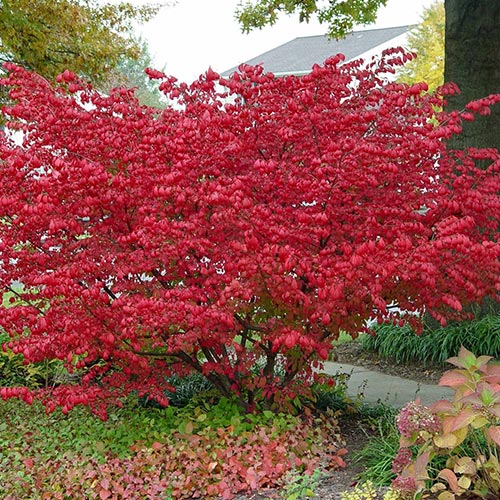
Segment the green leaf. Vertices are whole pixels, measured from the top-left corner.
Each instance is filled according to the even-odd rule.
[[[495,398],[495,392],[494,394],[492,390],[488,389],[490,388],[484,387],[480,394],[480,398],[484,405],[488,406],[494,402]]]

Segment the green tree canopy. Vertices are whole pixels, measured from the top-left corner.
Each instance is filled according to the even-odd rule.
[[[431,91],[443,84],[444,78],[444,58],[445,16],[444,4],[443,0],[436,0],[433,4],[424,10],[421,23],[408,35],[408,46],[412,52],[417,53],[417,58],[411,61],[404,66],[399,73],[399,79],[404,82],[411,84],[423,81],[427,82]]]
[[[136,7],[131,2],[109,3],[99,3],[95,0],[0,0],[0,58],[5,61],[12,61],[51,79],[68,68],[96,84],[103,82],[123,58],[137,59],[141,51],[140,43],[133,37],[134,22],[147,22],[158,10],[158,6],[149,4],[142,7]]]
[[[351,31],[354,25],[374,23],[379,7],[386,5],[387,0],[331,0],[323,7],[319,1],[313,0],[241,0],[236,12],[236,16],[240,23],[244,32],[248,32],[255,28],[261,28],[267,25],[272,25],[277,21],[280,11],[288,14],[299,13],[300,21],[307,21],[315,14],[319,21],[328,25],[328,35],[333,38],[342,38]]]

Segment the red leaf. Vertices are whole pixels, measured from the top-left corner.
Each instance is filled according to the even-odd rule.
[[[334,455],[331,459],[332,462],[339,467],[343,468],[347,465],[345,461],[339,456],[338,455]]]

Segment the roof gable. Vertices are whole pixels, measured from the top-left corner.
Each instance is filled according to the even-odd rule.
[[[295,39],[244,62],[250,65],[263,65],[265,70],[277,75],[292,74],[308,74],[314,64],[321,64],[328,58],[339,53],[343,53],[348,61],[359,57],[363,54],[404,34],[410,30],[413,26],[401,26],[389,28],[358,31],[354,32],[340,40],[333,40],[324,35],[301,37]],[[235,67],[223,72],[223,75],[228,75],[236,71],[238,67]]]

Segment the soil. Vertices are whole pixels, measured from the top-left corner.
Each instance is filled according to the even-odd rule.
[[[314,488],[315,498],[321,500],[341,500],[341,493],[350,490],[357,484],[357,477],[363,469],[362,464],[354,462],[351,457],[366,445],[373,430],[351,418],[340,420],[340,427],[345,446],[350,451],[346,457],[347,467],[333,471]],[[358,342],[351,342],[337,346],[336,351],[335,361],[343,363],[365,367],[374,370],[423,383],[437,383],[444,371],[449,368],[439,366],[431,366],[423,367],[419,363],[398,364],[393,361],[380,358],[377,353],[364,351]],[[288,498],[284,492],[272,491],[256,493],[250,496],[237,496],[234,500],[266,500],[270,498]],[[425,497],[428,500],[436,498],[433,494]],[[381,488],[379,498],[382,498],[384,488]]]

